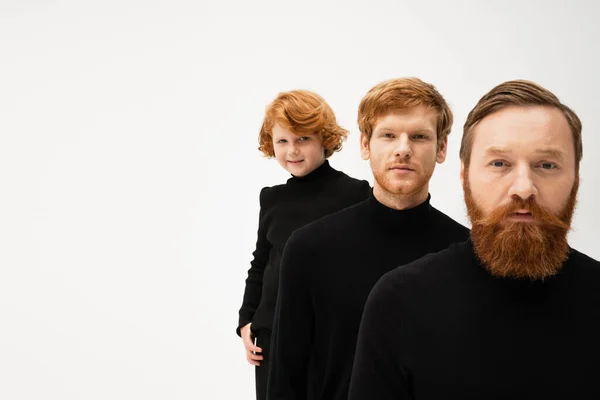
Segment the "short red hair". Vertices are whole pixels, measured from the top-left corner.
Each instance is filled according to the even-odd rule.
[[[448,105],[443,97],[434,86],[415,77],[408,77],[389,80],[382,82],[370,89],[360,103],[358,115],[358,121],[359,129],[366,137],[370,141],[374,128],[379,118],[395,111],[422,105],[436,110],[438,115],[436,127],[437,140],[438,146],[442,143],[443,139],[450,134],[453,122],[453,115]]]
[[[465,166],[469,167],[476,125],[486,117],[505,108],[513,106],[523,107],[534,106],[545,106],[559,109],[565,117],[571,129],[574,142],[576,162],[576,167],[579,171],[579,165],[583,155],[582,132],[582,122],[574,111],[560,101],[556,95],[540,85],[528,80],[511,80],[499,84],[483,96],[469,113],[463,129],[460,151],[460,158]]]
[[[338,125],[333,111],[323,98],[314,92],[303,90],[294,90],[280,93],[274,101],[267,107],[264,119],[259,135],[259,150],[269,157],[275,157],[272,140],[272,127],[277,124],[299,136],[306,134],[315,133],[320,136],[325,152],[325,158],[342,149],[342,144],[349,132]]]

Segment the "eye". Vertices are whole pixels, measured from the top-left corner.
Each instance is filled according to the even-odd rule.
[[[490,165],[496,168],[502,168],[508,166],[508,164],[506,161],[502,160],[495,160],[491,162]]]
[[[556,169],[558,168],[557,164],[556,164],[552,162],[543,162],[539,164],[538,164],[541,169],[548,170]]]
[[[424,140],[428,139],[428,136],[424,134],[416,134],[411,137],[415,140]]]
[[[288,141],[285,139],[279,139],[276,143],[285,143]]]
[[[390,138],[395,138],[395,135],[392,133],[391,133],[387,132],[389,133],[384,133],[381,135],[382,137],[392,139]]]
[[[304,137],[301,137],[297,140],[301,141],[305,141],[310,139],[310,137],[306,136],[302,136]]]

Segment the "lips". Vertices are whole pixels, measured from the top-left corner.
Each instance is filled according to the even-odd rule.
[[[293,161],[289,160],[287,161],[288,163],[297,164],[302,162],[305,160],[301,160]]]
[[[392,170],[400,170],[413,171],[415,170],[405,165],[397,165],[392,167],[388,169]]]
[[[515,212],[514,212],[509,215],[508,219],[513,221],[528,222],[535,222],[535,220],[531,212],[524,210],[519,210]]]
[[[511,214],[513,215],[521,216],[532,215],[531,211],[525,210],[518,210],[514,212]]]

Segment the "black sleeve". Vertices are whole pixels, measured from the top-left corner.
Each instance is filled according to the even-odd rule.
[[[264,197],[266,188],[262,188],[260,195],[260,206],[259,223],[256,246],[248,273],[242,305],[239,311],[239,320],[236,332],[240,336],[240,329],[244,326],[251,322],[255,312],[260,302],[262,293],[263,274],[268,261],[272,245],[267,239],[266,234],[267,234],[264,219]]]
[[[400,333],[402,322],[397,319],[402,306],[399,303],[396,295],[399,288],[385,275],[377,284],[369,295],[359,329],[359,333],[348,400],[396,400],[413,399],[410,374],[402,364],[401,354],[405,345],[402,341]]]
[[[307,398],[307,385],[308,367],[312,344],[314,320],[314,313],[310,286],[311,276],[307,268],[311,266],[314,256],[304,244],[297,239],[297,232],[294,232],[287,243],[282,257],[278,296],[273,326],[271,349],[271,362],[268,389],[268,400],[291,400]]]

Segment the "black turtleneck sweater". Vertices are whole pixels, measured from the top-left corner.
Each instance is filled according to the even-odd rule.
[[[291,177],[286,184],[263,188],[260,194],[260,212],[257,242],[246,281],[243,303],[239,312],[238,336],[242,327],[252,321],[252,331],[271,330],[278,288],[280,259],[287,240],[294,230],[320,218],[365,200],[370,192],[370,187],[367,181],[354,179],[332,168],[327,160],[322,165],[304,177]]]
[[[378,202],[371,194],[368,200],[322,219],[296,231],[289,240],[283,256],[279,294],[273,332],[268,400],[312,399],[317,400],[346,400],[348,391],[359,324],[366,299],[373,286],[384,273],[432,252],[440,251],[456,241],[465,241],[468,237],[468,230],[430,205],[429,199],[414,208],[400,211],[389,208]]]
[[[361,324],[349,400],[448,399],[600,399],[600,263],[573,249],[558,275],[539,282],[492,277],[480,263],[474,254],[471,240],[393,270],[380,280],[369,297]]]

